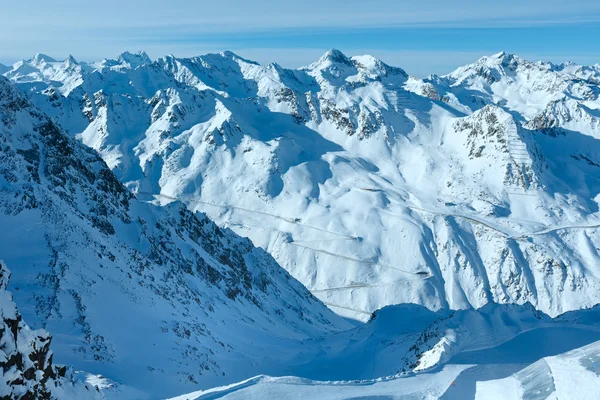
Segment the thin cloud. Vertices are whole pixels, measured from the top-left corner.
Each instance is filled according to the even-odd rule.
[[[367,1],[345,0],[305,0],[300,3],[270,0],[252,1],[233,0],[209,1],[172,0],[168,2],[153,0],[105,0],[101,2],[85,2],[78,0],[65,0],[57,2],[30,0],[25,8],[21,3],[11,2],[3,6],[3,25],[0,29],[7,31],[15,27],[38,28],[40,32],[52,27],[64,29],[136,29],[190,27],[199,32],[231,32],[249,30],[264,30],[289,28],[334,27],[405,26],[453,26],[466,23],[481,26],[488,24],[504,26],[565,23],[579,18],[588,21],[598,21],[600,17],[600,3],[585,0],[575,0],[567,2],[560,0],[507,0],[500,2],[461,0],[450,2],[446,0],[431,0],[424,2],[416,2],[412,0],[375,0]]]
[[[172,53],[179,56],[188,56],[230,49],[260,61],[276,61],[289,67],[310,63],[327,48],[336,47],[353,54],[364,53],[389,56],[390,62],[409,70],[442,73],[482,55],[513,48],[520,54],[557,54],[552,60],[573,58],[567,54],[582,53],[575,60],[594,60],[592,53],[600,24],[600,3],[586,0],[507,0],[500,2],[473,0],[431,0],[424,2],[401,0],[309,0],[294,3],[277,0],[246,1],[238,0],[203,1],[175,0],[168,2],[153,0],[105,0],[101,2],[74,0],[43,1],[31,0],[24,2],[10,2],[2,6],[3,22],[0,26],[0,62],[8,64],[42,51],[58,58],[73,54],[77,59],[90,60],[116,56],[124,50],[146,50],[153,58]],[[528,33],[511,34],[510,29],[539,29],[545,33],[528,39]],[[507,36],[502,32],[489,39],[485,30],[506,29]],[[556,27],[546,35],[547,26]]]

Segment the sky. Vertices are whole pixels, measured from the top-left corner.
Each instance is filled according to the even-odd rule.
[[[10,64],[42,52],[60,60],[72,54],[77,60],[88,61],[115,57],[122,52],[145,50],[153,59],[168,54],[183,57],[230,50],[242,56],[262,63],[276,62],[286,67],[298,67],[312,63],[330,48],[337,48],[348,55],[371,54],[416,76],[449,73],[458,66],[473,62],[480,57],[503,51],[514,53],[532,61],[543,60],[556,62],[571,61],[583,64],[600,64],[600,1],[594,0],[355,0],[194,0],[107,0],[97,1],[75,0],[20,0],[0,5],[0,63]]]

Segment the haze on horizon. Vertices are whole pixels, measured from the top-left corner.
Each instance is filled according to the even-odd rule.
[[[572,61],[583,64],[600,63],[594,42],[600,31],[600,3],[583,0],[567,2],[556,0],[506,1],[492,4],[471,0],[446,1],[432,0],[422,4],[404,0],[347,1],[335,0],[308,0],[295,5],[273,0],[257,1],[225,0],[218,2],[175,0],[169,2],[150,0],[87,2],[64,0],[50,3],[39,0],[33,0],[26,3],[13,2],[3,5],[4,22],[0,26],[0,63],[9,64],[41,52],[60,59],[72,54],[77,60],[89,61],[116,56],[126,50],[132,51],[145,50],[153,59],[170,53],[182,57],[229,50],[262,63],[275,61],[286,67],[297,67],[309,64],[330,48],[337,48],[349,55],[369,53],[418,76],[434,73],[443,74],[483,56],[504,50],[532,60],[546,60],[555,62]]]

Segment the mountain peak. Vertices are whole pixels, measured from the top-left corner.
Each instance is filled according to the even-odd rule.
[[[340,50],[332,48],[333,49],[328,50],[323,56],[323,57],[327,57],[329,58],[333,57],[346,58],[348,57]]]
[[[71,55],[70,55],[63,61],[68,64],[78,64],[77,60]]]
[[[378,58],[370,55],[361,55],[359,56],[353,56],[351,59],[356,67],[363,71],[365,73],[373,77],[380,77],[394,75],[396,76],[399,75],[407,79],[408,75],[402,68],[390,66]]]
[[[332,49],[328,51],[319,59],[319,63],[327,61],[334,63],[351,64],[351,59],[344,54],[344,53],[339,50],[335,49]]]
[[[242,58],[235,53],[229,50],[226,50],[222,52],[221,51],[220,55],[227,58]]]
[[[483,56],[474,63],[460,67],[448,75],[446,75],[460,80],[465,79],[470,76],[476,75],[484,77],[487,80],[492,83],[498,80],[509,71],[515,71],[520,65],[531,64],[516,55],[503,51],[489,56]]]
[[[119,55],[118,60],[122,63],[127,64],[134,68],[142,65],[151,63],[153,61],[149,57],[145,51],[140,51],[133,53],[126,51]]]
[[[510,53],[509,53],[505,51],[501,51],[501,52],[494,54],[489,58],[491,58],[502,59],[506,57],[512,57],[515,55]]]
[[[522,63],[524,60],[514,54],[503,51],[490,56],[483,58],[485,64],[489,65],[494,63],[494,65],[499,64],[503,66],[506,66],[517,63]]]
[[[238,61],[242,61],[246,63],[251,64],[257,65],[259,64],[255,61],[249,60],[244,58],[233,52],[228,50],[219,53],[222,57],[227,58]]]
[[[44,62],[56,62],[56,60],[49,56],[41,53],[37,53],[36,55],[29,60],[30,61],[36,64],[38,64]]]

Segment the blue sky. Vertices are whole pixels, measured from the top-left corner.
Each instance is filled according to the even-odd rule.
[[[39,0],[24,0],[3,5],[0,29],[0,62],[8,64],[41,52],[61,59],[72,53],[75,58],[89,61],[105,57],[113,57],[125,50],[146,50],[152,58],[168,54],[188,56],[229,49],[247,58],[263,62],[275,61],[287,67],[297,67],[312,62],[328,49],[337,48],[349,55],[369,53],[419,76],[435,73],[446,73],[458,66],[503,50],[515,53],[532,60],[571,61],[587,64],[600,63],[600,0],[502,0],[424,0],[420,2],[400,0],[305,0],[301,1],[247,0],[192,1],[188,0],[106,0],[102,1],[58,0],[52,2]]]

